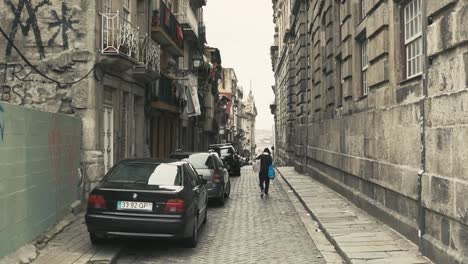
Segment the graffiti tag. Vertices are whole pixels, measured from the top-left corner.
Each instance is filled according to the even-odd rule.
[[[0,63],[0,83],[8,83],[16,80],[21,82],[42,80],[41,81],[50,83],[51,81],[43,79],[31,66],[15,63]]]
[[[54,44],[56,39],[60,32],[62,33],[62,45],[64,50],[69,49],[68,38],[68,31],[70,30],[74,33],[76,37],[80,37],[83,35],[72,25],[80,23],[78,19],[73,19],[73,15],[68,14],[70,10],[65,2],[62,2],[61,15],[60,17],[55,10],[50,11],[53,18],[54,22],[49,23],[48,29],[57,28],[57,30],[50,39],[48,43],[50,46]]]
[[[16,37],[19,26],[23,35],[24,36],[28,36],[31,29],[32,29],[40,59],[45,58],[45,49],[42,42],[41,32],[38,23],[36,15],[39,9],[45,5],[50,5],[49,0],[42,0],[36,5],[34,7],[31,0],[19,0],[17,6],[13,5],[12,0],[4,0],[4,3],[9,6],[11,10],[14,15],[14,19],[10,30],[9,37],[12,42],[15,42]],[[13,47],[11,43],[8,43],[6,49],[6,55],[7,57],[11,55]],[[25,8],[28,15],[28,19],[24,22],[23,21],[22,16],[24,12]]]

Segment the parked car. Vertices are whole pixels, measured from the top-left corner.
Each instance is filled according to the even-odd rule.
[[[241,165],[240,158],[233,146],[229,144],[216,144],[210,146],[210,151],[214,151],[215,152],[219,155],[230,175],[233,175],[240,176]]]
[[[230,196],[231,186],[228,171],[225,169],[221,160],[216,152],[208,153],[198,153],[184,152],[178,151],[171,154],[169,158],[182,159],[187,161],[193,165],[196,170],[200,173],[207,182],[206,189],[207,187],[208,195],[209,199],[217,201],[220,205],[224,205],[225,199]]]
[[[200,176],[190,163],[182,161],[141,159],[120,161],[108,172],[98,186],[91,191],[88,200],[88,206],[85,219],[92,244],[103,242],[104,238],[117,236],[126,237],[142,237],[183,239],[188,247],[196,247],[198,240],[198,231],[200,227],[207,219],[207,205],[208,197],[206,189],[206,181]]]

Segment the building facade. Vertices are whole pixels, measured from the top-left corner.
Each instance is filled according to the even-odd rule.
[[[225,116],[227,117],[223,118],[220,130],[221,130],[221,143],[234,143],[234,138],[236,125],[235,120],[235,113],[237,106],[238,101],[236,101],[237,91],[238,87],[237,85],[238,81],[234,68],[223,68],[221,74],[221,78],[218,84],[218,89],[220,98],[227,102],[224,104],[225,110]]]
[[[298,1],[274,0],[275,43],[271,48],[272,62],[275,75],[275,103],[271,106],[275,117],[275,158],[280,164],[294,166],[298,171],[305,172],[333,188],[419,245],[422,252],[438,263],[461,263],[467,258],[468,238],[466,191],[467,191],[465,138],[467,110],[462,107],[468,101],[467,80],[468,23],[461,18],[468,13],[467,1],[379,0],[344,0],[328,1],[314,0]]]
[[[0,148],[4,148],[3,137],[11,139],[13,130],[5,131],[3,109],[12,109],[21,112],[24,107],[51,113],[37,116],[55,117],[48,122],[44,121],[31,136],[48,133],[49,147],[50,164],[44,164],[44,179],[53,180],[58,166],[74,167],[77,160],[77,169],[66,171],[71,183],[78,182],[80,186],[75,199],[84,200],[89,192],[115,163],[126,158],[145,157],[162,158],[179,148],[198,151],[207,150],[209,144],[215,143],[219,131],[215,116],[216,107],[220,105],[218,83],[221,76],[221,58],[219,49],[212,48],[205,50],[206,32],[203,20],[203,8],[206,4],[206,0],[166,0],[36,1],[6,0],[0,2],[0,27],[5,34],[0,35],[0,96],[2,114],[0,122]],[[22,200],[25,208],[35,203],[23,192],[13,192],[11,198]],[[78,132],[66,127],[54,127],[63,120],[76,120],[76,127],[81,128]],[[41,222],[41,228],[33,231],[39,233],[61,219],[57,216],[49,218],[48,226]],[[0,246],[0,255],[10,252],[23,241],[17,241],[6,248]],[[66,141],[73,137],[73,149],[79,149],[78,153],[67,151]],[[14,235],[31,240],[35,235],[18,233]],[[27,142],[16,142],[16,147],[28,147]],[[21,230],[18,222],[14,222],[11,230]],[[0,193],[1,200],[11,194]],[[25,116],[33,115],[25,110]],[[66,212],[66,203],[61,210]],[[70,118],[60,118],[67,114]],[[46,132],[38,129],[51,130]],[[73,201],[73,196],[67,200]]]
[[[248,96],[246,100],[242,102],[242,106],[241,117],[242,121],[241,132],[242,130],[241,137],[242,138],[241,145],[241,152],[243,156],[250,159],[250,160],[255,159],[256,151],[256,143],[255,128],[256,117],[258,113],[255,104],[255,100],[253,96],[252,91],[250,91]]]

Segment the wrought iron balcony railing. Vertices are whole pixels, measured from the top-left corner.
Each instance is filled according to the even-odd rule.
[[[121,16],[118,11],[115,13],[101,13],[101,48],[100,52],[103,54],[119,54],[124,56],[138,63],[140,49],[139,48],[139,27],[136,26],[122,16]]]
[[[170,9],[166,6],[162,0],[160,0],[159,5],[159,9],[153,11],[152,24],[154,33],[156,33],[156,41],[160,42],[161,45],[168,45],[166,37],[159,37],[158,34],[161,30],[176,46],[179,50],[183,50],[184,44],[184,38],[182,28],[179,23],[177,19]]]
[[[176,16],[179,23],[183,25],[189,26],[192,31],[193,31],[194,35],[198,37],[198,20],[196,15],[194,11],[191,6],[191,0],[179,0],[178,4],[178,10],[176,10],[175,15]]]
[[[147,68],[155,72],[159,73],[160,71],[160,48],[158,44],[148,36],[144,36],[146,37],[141,38],[140,54],[140,58],[139,61],[144,64]]]

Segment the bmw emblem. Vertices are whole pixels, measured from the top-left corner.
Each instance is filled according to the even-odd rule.
[[[134,200],[136,200],[138,196],[137,193],[133,193],[132,197],[133,197]]]

